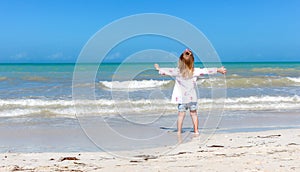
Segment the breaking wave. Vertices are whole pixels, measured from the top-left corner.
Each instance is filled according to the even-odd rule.
[[[168,81],[162,80],[143,80],[139,81],[137,80],[134,80],[130,81],[102,81],[100,82],[100,86],[103,88],[109,89],[120,90],[131,91],[145,89],[151,89],[161,87],[166,87],[174,82],[175,81],[167,80]]]
[[[211,85],[223,87],[234,88],[248,88],[255,87],[253,88],[264,87],[277,87],[300,86],[300,78],[294,77],[241,77],[237,75],[233,75],[226,78],[226,85],[224,85],[224,78],[213,77],[211,78],[200,78],[198,81],[198,86],[207,87],[211,87]],[[174,84],[174,80],[140,80],[142,81],[135,80],[130,81],[100,81],[99,84],[101,88],[105,89],[109,89],[121,91],[134,91],[146,89],[146,90],[158,88],[171,88]]]
[[[143,115],[151,113],[152,114],[162,114],[160,113],[172,114],[177,112],[177,106],[166,99],[152,99],[130,100],[110,100],[106,99],[92,100],[76,100],[76,103],[71,100],[53,100],[31,99],[10,99],[6,100],[0,100],[0,117],[8,117],[40,115],[50,117],[66,117],[75,118],[77,113],[89,115],[99,115],[124,114],[132,114]],[[300,105],[300,96],[294,95],[296,96],[289,96],[285,97],[281,96],[256,96],[220,99],[199,99],[199,110],[213,110],[211,105],[214,102],[220,105],[215,108],[222,108],[225,110],[248,110],[252,111],[263,110],[280,110],[299,109]]]

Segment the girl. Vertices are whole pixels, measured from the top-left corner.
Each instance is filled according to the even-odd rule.
[[[177,128],[178,134],[181,134],[183,121],[185,116],[185,112],[189,109],[191,118],[193,122],[194,132],[195,134],[199,134],[198,130],[197,101],[198,100],[196,92],[196,83],[197,77],[201,76],[205,74],[215,74],[218,72],[224,74],[226,73],[226,69],[224,67],[218,68],[194,68],[194,57],[192,51],[187,48],[181,55],[179,59],[177,68],[160,68],[158,64],[154,65],[155,69],[159,71],[159,74],[164,75],[172,76],[176,77],[175,83],[172,96],[172,102],[178,104],[178,115]]]

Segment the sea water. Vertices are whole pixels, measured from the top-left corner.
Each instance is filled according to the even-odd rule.
[[[209,108],[213,98],[210,92],[213,83],[216,84],[226,82],[222,87],[226,92],[224,110],[239,110],[254,111],[261,110],[284,111],[290,111],[299,112],[300,106],[300,63],[294,63],[222,63],[229,70],[225,78],[220,74],[213,76],[204,76],[197,81],[198,86],[199,108],[204,110]],[[0,64],[0,117],[38,116],[49,117],[53,116],[66,117],[74,117],[75,111],[73,107],[72,92],[72,87],[86,87],[87,90],[92,85],[74,85],[73,80],[74,64]],[[113,108],[112,104],[132,104],[136,109],[129,107],[123,111],[153,113],[162,110],[170,112],[176,112],[176,105],[169,102],[174,84],[174,78],[166,76],[161,76],[153,68],[153,64],[149,63],[144,64],[101,64],[94,79],[94,83],[95,100],[89,101],[82,100],[82,103],[88,108],[95,111],[90,113],[100,115],[115,114],[119,112]],[[130,71],[136,69],[137,66],[145,70],[126,78],[127,72],[129,76]],[[162,64],[162,66],[172,67],[176,67],[176,64]],[[155,90],[161,92],[157,98],[153,93]],[[112,96],[122,94],[126,95],[123,99],[118,96]],[[86,64],[88,71],[88,66],[97,64]],[[202,67],[201,63],[194,66]],[[99,105],[100,109],[92,108]],[[120,67],[124,67],[120,73]],[[149,102],[153,108],[149,108]]]
[[[107,63],[103,64],[82,64],[76,68],[76,64],[0,64],[0,130],[7,130],[12,129],[14,133],[20,134],[14,128],[28,128],[32,129],[30,134],[40,138],[39,133],[31,128],[38,127],[55,127],[56,131],[64,130],[71,126],[77,131],[73,133],[74,142],[80,128],[76,119],[79,111],[88,117],[103,117],[111,119],[115,116],[122,115],[130,115],[130,118],[124,118],[141,124],[150,123],[157,119],[161,119],[161,123],[155,124],[159,127],[164,126],[169,127],[167,122],[176,123],[177,105],[172,104],[170,100],[174,84],[174,78],[167,76],[161,76],[153,67],[153,63]],[[216,67],[225,66],[228,72],[225,76],[219,74],[211,76],[202,76],[197,80],[200,123],[201,129],[201,121],[209,116],[209,112],[214,110],[212,104],[221,100],[222,106],[217,106],[223,121],[219,127],[228,128],[234,124],[239,128],[245,128],[254,126],[269,127],[267,126],[286,127],[300,126],[299,116],[300,112],[300,62],[246,63],[227,63],[215,64]],[[96,72],[92,82],[78,84],[74,79],[74,72],[79,72]],[[85,90],[92,90],[94,97],[86,99],[85,97],[74,100],[74,88],[81,88]],[[222,88],[222,96],[214,96],[211,91],[216,88]],[[2,140],[1,142],[4,147],[1,151],[7,151],[7,145],[12,145],[12,142]],[[160,63],[161,67],[176,67],[176,63]],[[194,67],[206,67],[200,63],[196,63]],[[64,146],[53,150],[65,150]],[[85,148],[75,148],[74,150],[85,150]],[[52,140],[58,139],[54,135]],[[28,148],[30,152],[35,148]],[[47,149],[43,147],[38,151]],[[167,118],[159,118],[166,115]],[[191,126],[189,122],[184,123]],[[49,134],[49,130],[44,132]],[[24,147],[19,149],[24,150]]]

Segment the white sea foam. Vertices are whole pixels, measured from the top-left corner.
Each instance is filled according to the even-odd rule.
[[[22,109],[18,108],[16,109],[9,109],[1,110],[0,113],[0,117],[11,117],[20,116],[24,116],[32,114],[39,112],[39,110],[31,109]]]
[[[136,80],[133,80],[129,81],[101,81],[100,84],[107,88],[112,89],[134,91],[132,90],[147,89],[155,88],[167,85],[168,84],[173,81],[168,80],[170,81],[151,80],[142,80],[140,81]]]
[[[294,82],[300,83],[300,77],[296,78],[297,77],[287,77],[288,79]]]
[[[30,99],[11,99],[9,100],[0,100],[0,117],[11,117],[33,115],[68,117],[75,118],[76,116],[89,115],[100,115],[123,114],[135,114],[139,115],[152,114],[159,114],[163,113],[170,114],[176,113],[177,109],[177,105],[173,104],[168,100],[164,99],[152,99],[130,100],[109,100],[105,99],[93,100],[78,100],[75,102],[71,100],[52,100]],[[289,96],[285,97],[281,96],[260,96],[242,97],[222,99],[199,99],[199,110],[212,110],[215,108],[222,108],[225,110],[248,110],[252,111],[261,110],[291,110],[295,109],[300,110],[300,96],[297,95],[293,96]]]

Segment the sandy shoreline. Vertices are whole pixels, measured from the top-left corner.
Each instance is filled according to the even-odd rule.
[[[99,150],[88,138],[79,124],[79,121],[75,118],[48,117],[26,116],[27,117],[1,118],[0,123],[0,153],[11,152],[21,152],[25,153],[38,152],[97,152]],[[170,135],[176,128],[177,115],[173,114],[168,114],[153,124],[143,127],[139,125],[133,125],[129,122],[121,121],[111,116],[110,126],[119,133],[127,137],[141,139],[150,138],[166,133],[156,141],[152,140],[148,143],[135,142],[124,142],[121,137],[118,142],[108,139],[101,139],[106,138],[107,132],[89,132],[89,136],[93,136],[101,140],[97,140],[100,146],[106,145],[109,148],[115,150],[121,148],[126,150],[126,145],[134,148],[149,145],[148,147],[158,147],[177,144],[177,139],[176,132],[174,136]],[[217,133],[251,132],[255,132],[278,129],[287,129],[300,128],[300,114],[296,112],[251,112],[229,111],[223,116],[218,126]],[[210,127],[214,128],[218,125],[216,123],[208,123],[208,115],[203,113],[199,113],[199,120],[200,132],[207,132]],[[99,124],[99,117],[93,117],[88,120],[84,128],[89,128],[93,131],[104,131],[100,126],[106,126]],[[189,132],[193,130],[192,126],[192,122],[188,114],[184,122],[183,130]],[[155,115],[150,118],[158,118]],[[119,143],[123,144],[121,147]]]
[[[194,138],[191,142],[181,144],[177,147],[164,155],[158,156],[155,152],[142,155],[133,159],[118,158],[104,152],[51,153],[1,153],[0,171],[271,171],[300,171],[299,157],[300,153],[300,129],[287,129],[283,130],[273,130],[258,132],[232,133],[221,133],[213,135],[206,143],[202,144],[198,138]]]

